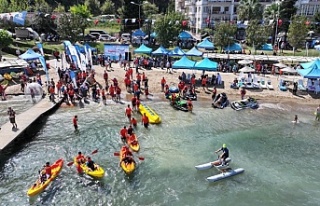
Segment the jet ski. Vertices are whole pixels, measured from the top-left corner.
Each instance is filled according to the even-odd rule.
[[[226,93],[223,92],[223,93],[218,94],[214,99],[212,104],[213,108],[218,108],[222,109],[226,107],[227,105],[228,107],[229,101],[227,97]]]
[[[186,93],[186,94],[182,96],[182,99],[186,100],[191,99],[189,100],[196,101],[197,99],[197,94],[195,93]]]
[[[188,111],[187,101],[183,100],[179,100],[177,99],[174,104],[172,103],[171,102],[171,106],[174,106],[172,107],[178,110],[185,111],[183,112],[188,112],[189,110]]]
[[[247,108],[256,109],[260,106],[259,105],[256,99],[250,97],[248,98],[243,100],[237,101],[235,101],[230,104],[231,108],[237,111],[242,110]]]

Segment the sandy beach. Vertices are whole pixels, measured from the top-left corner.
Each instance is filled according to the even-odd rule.
[[[250,96],[259,100],[268,102],[295,103],[300,103],[314,105],[319,104],[320,95],[312,94],[311,95],[305,92],[298,91],[296,96],[292,94],[292,85],[290,85],[288,91],[280,91],[278,87],[279,78],[286,78],[287,74],[281,76],[268,74],[263,77],[260,75],[255,74],[257,79],[264,78],[266,81],[270,79],[275,90],[263,89],[247,89],[246,96]],[[163,76],[165,78],[168,85],[176,84],[180,83],[178,77],[184,72],[187,74],[195,74],[197,80],[202,76],[202,71],[189,70],[183,69],[174,69],[172,73],[167,73],[166,69],[154,68],[147,70],[142,68],[138,70],[141,74],[143,71],[149,80],[149,93],[155,96],[163,97],[161,90],[160,82]],[[240,99],[240,93],[239,89],[232,89],[230,86],[234,79],[238,77],[239,73],[235,74],[231,73],[220,73],[223,83],[222,85],[216,85],[217,89],[217,93],[225,92],[228,96],[229,100],[233,101]],[[117,78],[120,83],[120,86],[122,90],[122,98],[127,98],[128,100],[131,98],[131,94],[125,92],[124,78],[125,74],[124,68],[121,68],[119,63],[113,63],[111,69],[107,70],[109,75],[109,81],[114,78]],[[204,90],[199,84],[196,89],[199,101],[211,101],[211,97],[213,85],[209,85],[208,90]],[[96,72],[95,79],[102,85],[104,85],[103,74],[106,68],[96,65],[92,67]],[[51,60],[47,62],[52,66],[49,72],[50,78],[53,78],[56,83],[58,79],[57,74],[53,66],[56,60]],[[6,93],[9,94],[21,93],[19,84],[7,87]],[[204,72],[210,77],[214,74],[216,75],[220,72]],[[42,75],[42,82],[46,81],[45,75]],[[134,80],[136,76],[135,68],[133,68],[134,72],[133,76]],[[298,74],[294,79],[302,79]],[[147,100],[143,94],[140,99]],[[62,64],[57,61],[58,68]],[[8,96],[9,100],[10,96]]]

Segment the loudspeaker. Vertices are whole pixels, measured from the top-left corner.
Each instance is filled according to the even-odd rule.
[[[132,61],[131,52],[125,52],[125,60]]]

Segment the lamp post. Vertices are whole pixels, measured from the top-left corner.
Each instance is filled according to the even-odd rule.
[[[141,21],[140,23],[141,19],[141,7],[143,4],[147,4],[149,2],[144,2],[144,1],[141,3],[136,3],[132,1],[130,3],[139,7],[139,20],[138,18],[139,24],[139,30],[141,26]]]

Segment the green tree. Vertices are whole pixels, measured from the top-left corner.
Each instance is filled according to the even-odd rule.
[[[168,13],[169,12],[175,12],[175,0],[169,0],[167,8]],[[161,8],[161,6],[158,7]]]
[[[291,46],[294,47],[294,53],[296,49],[304,47],[307,34],[308,31],[306,23],[307,20],[306,17],[298,16],[297,15],[293,17],[288,30],[288,40]]]
[[[2,49],[9,46],[11,43],[12,45],[13,40],[11,36],[4,30],[0,30],[0,53],[2,56]]]
[[[262,5],[260,4],[259,0],[241,0],[239,5],[238,8],[238,16],[240,20],[260,20],[262,19],[263,9]]]
[[[143,13],[144,11],[143,15],[145,19],[148,19],[152,17],[153,15],[158,14],[159,10],[159,9],[156,5],[156,4],[147,3],[142,5],[143,9]]]
[[[82,20],[82,18],[76,15],[72,14],[63,14],[59,19],[58,28],[58,32],[62,38],[65,38],[71,41],[72,42],[76,42],[78,39],[79,41],[79,34],[83,33],[82,32],[81,28],[78,26]]]
[[[98,0],[85,0],[85,4],[88,8],[91,14],[95,16],[97,16],[101,14],[101,10],[100,1]]]
[[[294,16],[296,15],[297,9],[295,6],[297,0],[283,0],[285,1],[281,1],[280,8],[280,19],[281,17],[283,24],[282,22],[281,28],[282,30],[287,32],[290,24],[290,19]]]
[[[78,26],[81,30],[84,38],[85,30],[91,23],[90,19],[88,18],[91,18],[91,14],[87,5],[75,5],[77,6],[72,6],[70,7],[70,11],[72,15],[78,22]]]
[[[220,22],[215,28],[214,36],[214,40],[215,46],[220,47],[221,49],[229,45],[232,45],[234,42],[234,38],[237,30],[237,26],[235,24],[231,24],[227,22]]]
[[[115,4],[110,0],[106,0],[103,4],[101,8],[101,13],[104,14],[115,14],[116,12],[115,8]]]
[[[270,20],[272,23],[272,33],[268,34],[271,35],[273,37],[272,40],[272,44],[276,43],[275,42],[275,35],[276,31],[277,23],[278,16],[281,11],[280,10],[280,5],[275,3],[273,4],[272,4],[265,9],[263,15],[264,15],[264,19],[267,24]],[[278,30],[277,32],[279,32]]]
[[[6,0],[0,0],[0,13],[5,13],[10,12],[10,5],[8,1]]]
[[[314,20],[315,24],[313,24],[313,26],[316,32],[319,33],[320,33],[320,12],[318,11],[313,17],[313,22]]]
[[[248,26],[246,30],[246,39],[248,44],[254,47],[254,48],[255,54],[257,49],[261,48],[263,44],[267,42],[268,36],[268,27],[267,27],[257,23],[259,22],[256,20],[252,20],[254,21],[250,21]]]
[[[158,42],[165,47],[169,47],[169,41],[173,41],[179,34],[182,30],[182,26],[181,22],[186,18],[181,13],[175,12],[170,12],[170,13],[163,15],[159,16],[156,20],[154,27],[154,29],[157,34],[157,42]]]

